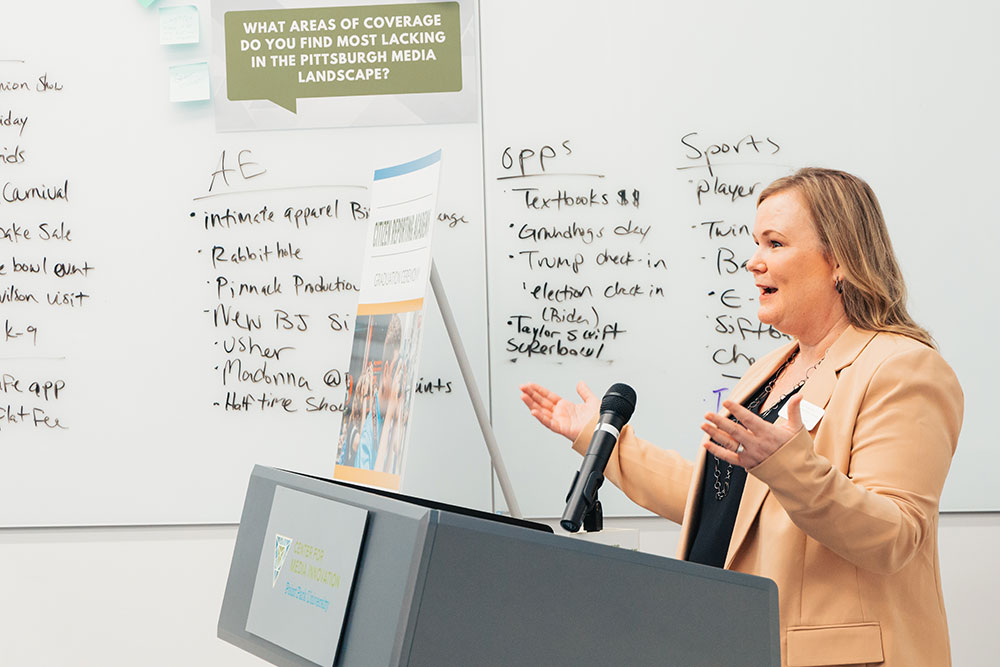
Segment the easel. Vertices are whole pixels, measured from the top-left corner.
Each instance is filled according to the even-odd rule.
[[[523,518],[514,495],[507,472],[484,405],[480,395],[452,312],[435,264],[432,258],[431,265],[430,282],[460,369],[486,444],[502,492],[510,514],[513,518]]]

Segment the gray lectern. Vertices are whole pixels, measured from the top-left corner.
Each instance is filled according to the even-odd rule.
[[[218,626],[218,636],[275,665],[444,666],[674,665],[684,667],[732,665],[780,666],[777,589],[770,580],[553,535],[546,526],[443,506],[257,465],[250,480]]]

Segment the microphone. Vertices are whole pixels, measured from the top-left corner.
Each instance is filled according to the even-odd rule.
[[[579,530],[585,514],[592,510],[597,500],[597,492],[604,480],[604,471],[622,429],[635,410],[636,395],[634,390],[626,384],[616,383],[609,388],[601,402],[601,413],[593,434],[590,445],[579,470],[576,474],[567,497],[567,504],[559,525],[566,530],[573,533]]]

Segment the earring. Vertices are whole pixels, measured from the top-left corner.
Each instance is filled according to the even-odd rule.
[[[843,293],[843,286],[841,278],[837,277],[835,284],[835,288],[838,293],[841,294]]]

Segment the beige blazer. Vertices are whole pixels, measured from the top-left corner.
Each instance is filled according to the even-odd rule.
[[[849,329],[835,342],[802,389],[803,399],[826,410],[812,432],[800,431],[764,462],[749,471],[725,564],[725,568],[771,578],[779,588],[782,664],[791,667],[819,665],[887,665],[891,667],[950,666],[949,641],[939,573],[937,538],[939,498],[960,431],[964,398],[955,374],[937,352],[907,337]],[[684,558],[689,548],[691,519],[697,510],[707,452],[701,450],[694,464],[637,437],[630,426],[624,427],[605,474],[636,503],[683,525],[677,557]],[[729,395],[741,403],[785,360],[797,343],[789,343],[754,364]],[[585,452],[592,428],[585,428],[573,448]]]

